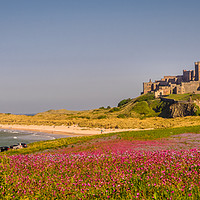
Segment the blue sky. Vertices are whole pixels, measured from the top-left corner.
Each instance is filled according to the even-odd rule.
[[[200,28],[199,24],[200,16],[199,8],[200,2],[193,0],[189,1],[179,0],[120,0],[47,0],[0,0],[0,89],[1,93],[0,104],[0,112],[23,113],[35,113],[51,109],[85,110],[105,106],[116,106],[119,101],[125,98],[138,96],[142,90],[142,82],[161,78],[165,75],[172,75],[181,74],[183,69],[194,69],[193,63],[200,60]]]

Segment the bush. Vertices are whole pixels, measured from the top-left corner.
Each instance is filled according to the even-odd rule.
[[[200,116],[200,109],[198,105],[197,107],[196,103],[194,106],[196,111],[194,112],[194,116]]]
[[[132,100],[129,98],[127,99],[125,99],[121,101],[118,103],[118,107],[120,107],[130,102]]]
[[[108,112],[113,112],[120,111],[120,108],[116,107],[114,107]]]
[[[166,106],[168,106],[169,103],[168,102],[164,102],[160,100],[156,100],[148,102],[149,103],[149,107],[156,112],[162,112],[163,110],[164,108],[165,110]]]
[[[100,107],[99,109],[106,109],[104,107]]]
[[[155,98],[155,97],[153,93],[147,93],[147,94],[139,96],[135,101],[136,102],[148,101],[156,99]]]
[[[105,115],[101,115],[96,118],[98,119],[106,119],[108,117]]]
[[[140,114],[143,115],[141,114],[145,115],[149,114],[151,112],[151,108],[150,110],[148,103],[145,101],[141,101],[143,102],[139,102],[133,107],[133,111],[135,111],[135,112]]]
[[[126,118],[130,116],[131,115],[125,114],[120,114],[116,117],[119,118]]]
[[[132,110],[136,112],[137,113],[141,114],[142,115],[149,115],[153,114],[153,110],[151,109],[146,101],[141,101],[143,102],[138,102],[133,108]]]

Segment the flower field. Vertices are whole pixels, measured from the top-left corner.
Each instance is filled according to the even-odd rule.
[[[78,146],[56,150],[50,152],[24,155],[0,156],[0,199],[200,199],[200,150],[196,148],[191,149],[185,141],[181,145],[177,146],[179,139],[176,141],[172,140],[138,141],[131,141],[115,139],[111,139],[107,141],[101,141],[82,146]],[[176,145],[176,150],[173,149]]]

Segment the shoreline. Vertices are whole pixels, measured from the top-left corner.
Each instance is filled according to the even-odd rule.
[[[73,126],[48,126],[30,125],[10,125],[0,124],[0,129],[6,129],[26,131],[42,132],[51,134],[55,134],[73,136],[88,136],[102,134],[117,132],[130,131],[148,130],[152,130],[150,129],[108,129],[92,128]]]

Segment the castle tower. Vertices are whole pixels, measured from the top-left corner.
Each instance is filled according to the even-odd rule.
[[[200,62],[195,62],[195,81],[200,81]]]

